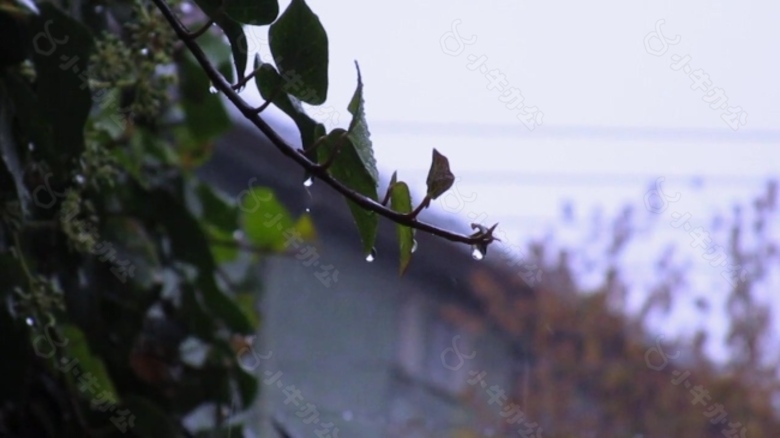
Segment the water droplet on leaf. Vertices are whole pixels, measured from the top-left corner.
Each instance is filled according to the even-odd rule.
[[[479,248],[477,246],[473,246],[472,249],[472,257],[474,260],[478,260],[478,261],[483,259],[485,255],[483,251]]]
[[[209,88],[209,93],[213,94],[217,94],[219,92],[215,86],[211,85]]]
[[[25,319],[28,326],[33,326],[35,322],[33,318],[29,317]]]
[[[413,238],[413,245],[412,243],[411,253],[415,253],[418,247],[418,243],[415,238],[414,240]]]
[[[371,252],[366,257],[366,261],[370,263],[371,262],[372,262],[376,259],[377,253],[376,249],[374,248],[372,248]]]
[[[313,179],[310,177],[303,182],[304,187],[311,187],[313,184]]]

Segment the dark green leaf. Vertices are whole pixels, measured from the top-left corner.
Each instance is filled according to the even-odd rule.
[[[240,23],[237,22],[228,16],[221,7],[221,0],[195,0],[196,4],[222,29],[229,41],[237,74],[237,80],[244,78],[246,69],[248,56],[248,48],[246,36]]]
[[[131,430],[135,436],[139,436],[151,438],[167,438],[180,436],[176,426],[171,420],[165,410],[150,400],[139,396],[130,395],[123,398],[123,404],[135,418],[133,426]]]
[[[198,142],[209,142],[230,128],[231,124],[229,117],[218,95],[210,93],[210,81],[200,66],[188,52],[179,65],[181,98],[183,109],[185,113],[185,123],[194,140]]]
[[[399,275],[403,275],[407,268],[411,259],[414,242],[414,238],[413,229],[407,226],[397,224],[397,228],[400,248],[400,264]],[[412,210],[412,203],[409,189],[406,183],[402,182],[398,182],[393,185],[391,189],[391,206],[393,210],[402,213],[410,213]]]
[[[258,392],[258,382],[256,378],[242,369],[241,367],[235,367],[235,378],[238,385],[238,389],[241,396],[242,404],[245,407],[250,406],[256,397]]]
[[[427,195],[434,200],[447,191],[453,185],[455,176],[450,171],[448,159],[434,148],[432,164],[427,179]]]
[[[231,58],[232,54],[229,46],[225,44],[222,36],[207,32],[198,38],[198,44],[211,62],[222,74],[229,82],[232,81],[233,73],[233,67],[231,64]]]
[[[0,81],[0,154],[2,157],[2,162],[10,174],[13,178],[18,200],[25,209],[29,198],[27,190],[24,183],[24,170],[18,154],[18,146],[12,131],[12,119],[13,121],[12,105],[7,95],[4,82]]]
[[[304,102],[314,105],[320,105],[326,101],[328,88],[328,40],[327,35],[319,19],[303,0],[293,0],[278,20],[269,29],[269,43],[274,60],[286,82],[286,91]]]
[[[29,17],[29,11],[23,8],[8,4],[0,3],[0,69],[21,63],[28,57],[29,48],[19,42],[29,40],[27,24]]]
[[[87,340],[84,334],[80,329],[73,325],[62,325],[60,328],[64,338],[68,342],[65,346],[68,360],[77,360],[76,365],[79,369],[80,375],[92,375],[95,379],[95,387],[98,393],[105,394],[112,403],[117,403],[119,399],[111,379],[101,359],[91,353]]]
[[[258,56],[255,61],[255,69],[261,67],[255,78],[256,84],[261,95],[265,100],[269,100],[273,98],[273,102],[277,107],[291,118],[297,126],[300,132],[301,138],[301,144],[304,149],[311,146],[317,138],[317,122],[306,114],[299,100],[283,91],[285,81],[271,64],[261,64]],[[319,135],[324,135],[324,127],[323,127]]]
[[[33,59],[36,68],[38,101],[45,117],[53,128],[53,137],[57,142],[57,156],[53,157],[53,162],[62,165],[68,160],[80,155],[84,147],[84,127],[92,105],[92,100],[88,80],[88,60],[93,49],[93,39],[88,29],[49,2],[40,4],[41,14],[34,19],[31,26],[32,44],[35,52]]]
[[[143,216],[152,216],[152,220],[158,221],[163,225],[169,236],[174,254],[183,261],[189,263],[198,268],[198,278],[197,283],[201,293],[204,305],[208,310],[221,319],[234,331],[242,333],[249,333],[253,331],[251,325],[234,301],[219,290],[214,277],[216,268],[212,253],[204,232],[197,221],[178,200],[162,190],[156,190],[141,196],[147,201],[143,210],[137,213]]]
[[[7,91],[9,96],[14,103],[14,108],[16,115],[16,119],[21,128],[24,132],[35,145],[36,150],[40,151],[42,156],[47,157],[52,157],[54,149],[53,144],[53,131],[51,123],[45,118],[37,97],[30,86],[23,80],[15,74],[8,74],[5,78],[7,85]]]
[[[317,149],[320,163],[325,162],[338,150],[338,155],[329,169],[332,176],[351,189],[373,200],[377,201],[377,183],[365,167],[355,146],[349,138],[345,130],[338,128],[332,131]],[[370,254],[373,248],[376,237],[379,218],[376,213],[364,209],[351,201],[347,201],[359,231],[363,245],[363,249],[366,255]]]
[[[258,200],[257,208],[253,210],[245,210],[242,219],[244,232],[251,243],[260,247],[280,251],[286,247],[287,241],[285,231],[292,229],[295,224],[289,212],[275,197],[271,189],[260,187],[254,187],[249,195]]]
[[[372,145],[365,115],[363,93],[363,86],[362,79],[358,64],[355,62],[358,75],[358,85],[348,106],[348,111],[353,115],[349,128],[349,137],[355,146],[363,164],[373,178],[375,182],[379,181],[378,173],[374,156]]]
[[[204,183],[199,183],[196,190],[201,206],[203,219],[223,231],[231,233],[235,231],[238,227],[239,210],[232,202],[216,192],[208,185]]]
[[[244,24],[255,25],[266,25],[272,23],[277,17],[279,12],[279,8],[277,0],[225,0],[225,13],[236,21]]]

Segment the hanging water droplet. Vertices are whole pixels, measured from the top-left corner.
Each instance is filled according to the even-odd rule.
[[[235,91],[240,94],[241,93],[245,90],[246,86],[247,85],[243,84],[239,86]]]
[[[371,251],[366,257],[366,261],[370,263],[371,262],[372,262],[376,259],[377,253],[376,249],[374,248],[373,247]]]
[[[418,243],[415,238],[414,240],[413,238],[413,245],[412,243],[411,253],[415,253],[418,247]]]
[[[308,177],[303,183],[304,186],[307,187],[311,187],[313,184],[313,179],[310,177]]]
[[[78,185],[82,185],[84,184],[86,180],[84,176],[82,175],[76,175],[75,178],[76,183],[80,184]]]
[[[25,319],[28,326],[33,326],[35,322],[33,318],[29,317]]]
[[[150,51],[146,48],[142,48],[144,49],[141,49],[140,54],[143,56],[147,56],[149,52]]]
[[[348,422],[352,420],[353,416],[352,412],[349,410],[347,410],[343,412],[342,415],[343,420]]]
[[[478,260],[478,261],[483,259],[485,255],[483,251],[479,248],[477,246],[473,246],[472,249],[472,257],[474,260]]]
[[[212,84],[209,88],[209,93],[213,94],[217,94],[219,92],[215,86],[213,85]]]
[[[306,207],[305,210],[306,213],[310,213],[311,212],[311,208],[310,207]]]

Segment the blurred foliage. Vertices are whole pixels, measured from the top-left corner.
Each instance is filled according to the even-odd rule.
[[[626,306],[629,289],[637,286],[637,276],[628,268],[621,268],[620,259],[638,236],[637,213],[628,207],[614,222],[610,239],[599,239],[606,252],[596,258],[603,264],[603,283],[595,289],[580,287],[575,261],[583,259],[584,247],[556,250],[551,242],[533,244],[529,261],[542,267],[546,280],[532,288],[512,270],[477,268],[472,275],[471,286],[488,313],[482,316],[443,306],[442,316],[470,331],[483,332],[492,326],[508,336],[523,355],[512,386],[507,388],[502,412],[479,385],[469,385],[460,396],[478,419],[478,429],[461,428],[451,433],[456,437],[518,436],[518,430],[527,430],[527,437],[752,437],[775,437],[780,427],[777,405],[780,394],[779,357],[770,341],[770,310],[765,282],[778,260],[777,242],[770,233],[770,225],[777,222],[777,184],[773,182],[747,207],[736,207],[731,222],[719,215],[708,229],[713,231],[711,248],[719,241],[725,249],[729,266],[740,266],[731,282],[709,263],[703,262],[728,291],[721,314],[714,308],[715,290],[703,290],[698,298],[697,287],[687,281],[683,265],[671,247],[658,261],[654,282],[640,292],[645,300],[633,313]],[[704,327],[671,340],[653,333],[659,320],[676,308],[693,303],[702,321],[713,318],[723,319],[725,338],[717,339]],[[716,360],[707,352],[707,342],[726,346],[727,357]],[[509,404],[516,403],[524,415],[524,420],[510,425]],[[697,386],[708,395],[695,402]],[[594,229],[609,229],[609,225],[596,222]]]
[[[271,190],[254,187],[255,207],[246,208],[198,179],[194,173],[210,156],[215,140],[232,126],[219,96],[209,92],[210,80],[153,4],[141,0],[44,2],[0,0],[0,331],[0,437],[192,436],[198,432],[183,428],[184,420],[195,411],[210,408],[215,414],[209,429],[240,434],[241,426],[229,418],[250,407],[259,389],[253,372],[239,365],[238,353],[250,343],[261,322],[256,301],[262,285],[252,269],[261,255],[284,251],[287,230],[298,231],[303,239],[315,238],[309,217],[293,218],[280,202],[263,202]],[[225,77],[244,75],[232,69],[241,62],[216,28],[198,39]],[[260,2],[262,8],[231,11],[249,22],[271,23],[278,13],[276,1]],[[222,23],[235,41],[242,35],[240,25],[224,15]],[[284,216],[284,228],[265,225],[269,214]],[[184,20],[206,23],[201,13],[194,9]]]

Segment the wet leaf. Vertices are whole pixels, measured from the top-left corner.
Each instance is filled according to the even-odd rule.
[[[450,171],[448,159],[434,148],[432,164],[427,179],[427,195],[434,200],[451,188],[454,182],[455,177]]]
[[[338,154],[329,169],[329,173],[336,179],[353,190],[375,201],[377,200],[377,184],[373,177],[366,168],[355,146],[349,138],[345,130],[338,128],[328,134],[322,145],[317,150],[320,164],[326,162],[338,149]],[[363,245],[364,255],[370,255],[376,239],[379,217],[375,212],[366,210],[348,199],[348,204],[358,229]]]
[[[328,88],[328,40],[327,35],[319,19],[303,0],[293,0],[286,10],[270,28],[269,33],[269,41],[271,52],[282,76],[287,82],[287,92],[295,96],[302,101],[314,105],[320,105],[326,101]]]
[[[400,252],[400,264],[399,275],[403,275],[408,267],[412,256],[412,252],[414,244],[414,233],[412,228],[399,224],[397,224]],[[402,213],[410,213],[412,210],[412,202],[410,192],[406,183],[402,182],[398,182],[393,185],[391,189],[391,206],[393,210]]]
[[[362,79],[358,64],[356,63],[358,78],[358,85],[348,106],[348,110],[353,117],[349,127],[349,137],[355,147],[362,162],[368,172],[373,178],[375,182],[379,182],[379,178],[371,140],[365,116]]]

